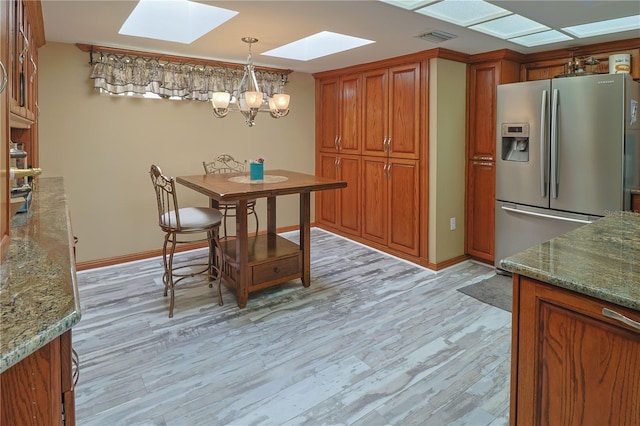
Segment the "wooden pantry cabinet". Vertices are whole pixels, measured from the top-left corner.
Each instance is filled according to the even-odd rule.
[[[422,65],[420,61],[399,60],[316,74],[316,174],[348,181],[348,188],[316,194],[316,222],[323,226],[395,254],[412,256],[415,261],[420,255],[420,205],[421,201],[420,184],[420,139],[422,134],[421,113],[421,73]]]
[[[604,309],[616,312],[640,325],[640,312],[636,311],[514,274],[514,323],[512,344],[511,425],[640,425],[640,410],[638,391],[640,384],[640,329],[605,316]]]
[[[495,166],[496,144],[496,105],[497,101],[496,90],[498,84],[509,83],[518,81],[519,63],[507,57],[508,51],[497,52],[501,58],[484,61],[482,57],[477,58],[480,62],[471,64],[468,69],[467,156],[466,229],[466,252],[474,258],[489,263],[494,263],[495,217]]]

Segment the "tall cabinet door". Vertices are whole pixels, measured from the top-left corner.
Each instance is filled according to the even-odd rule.
[[[495,194],[495,162],[487,161],[471,161],[468,166],[467,205],[467,253],[489,262],[494,262],[495,242]]]
[[[469,160],[495,161],[496,120],[497,100],[497,84],[499,84],[499,62],[491,62],[470,66],[469,71],[469,97],[468,156]]]
[[[338,211],[339,218],[338,226],[340,230],[353,235],[360,235],[361,189],[360,183],[361,169],[361,160],[359,156],[353,156],[341,155],[338,160],[338,173],[339,179],[347,182],[347,187],[332,191],[319,191],[322,192],[336,192],[339,198]]]
[[[359,156],[341,155],[326,153],[320,153],[316,171],[321,177],[347,181],[347,187],[329,191],[319,191],[315,193],[316,199],[316,220],[320,223],[336,228],[346,233],[354,235],[360,235],[360,214],[361,210],[360,203],[360,176],[361,172]]]
[[[387,244],[388,228],[388,216],[387,212],[388,194],[388,185],[387,172],[388,164],[386,158],[376,157],[363,157],[362,190],[362,202],[363,206],[362,217],[362,236],[370,241],[385,245]]]
[[[366,155],[379,156],[387,156],[386,148],[389,134],[388,127],[388,68],[363,73],[363,98],[367,100],[363,104],[363,140],[362,153]]]
[[[420,217],[419,190],[419,173],[418,160],[389,159],[387,170],[389,186],[388,217],[389,228],[388,247],[415,256],[419,254],[420,229],[419,222]]]
[[[341,190],[331,190],[327,191],[319,191],[315,192],[316,214],[316,220],[321,223],[336,227],[338,223],[338,192]],[[338,170],[337,166],[338,156],[335,154],[320,153],[316,163],[316,172],[319,176],[334,179],[338,179]]]
[[[316,85],[316,143],[321,151],[338,151],[337,140],[339,133],[339,118],[338,114],[339,96],[339,80],[337,77],[317,80]]]
[[[388,152],[390,156],[419,159],[420,117],[420,63],[393,67],[389,69],[389,147]]]
[[[340,77],[340,98],[339,119],[338,148],[341,153],[348,154],[355,154],[360,152],[361,122],[361,110],[360,106],[361,98],[361,73]]]

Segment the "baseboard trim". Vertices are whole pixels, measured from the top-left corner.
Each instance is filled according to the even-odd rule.
[[[317,222],[316,227],[341,236],[348,239],[391,255],[431,270],[438,271],[470,259],[468,255],[461,255],[441,262],[433,263],[424,258],[410,255],[394,250],[382,245],[374,243],[363,238],[345,233],[326,225]]]
[[[444,269],[454,265],[465,261],[470,258],[466,255],[462,255],[457,257],[446,260],[442,262],[433,263],[428,261],[427,267],[436,271]]]
[[[125,255],[88,261],[78,262],[76,265],[76,271],[80,271],[97,268],[105,267],[123,263],[125,263],[147,259],[155,257],[160,257],[162,254],[162,249],[156,249],[143,252],[139,252]],[[207,247],[207,242],[200,242],[198,243],[186,244],[181,244],[176,247],[176,252],[183,252]]]

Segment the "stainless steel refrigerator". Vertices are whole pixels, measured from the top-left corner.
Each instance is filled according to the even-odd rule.
[[[501,259],[602,217],[611,212],[630,209],[630,188],[640,188],[640,113],[637,108],[640,97],[640,83],[636,82],[627,74],[602,74],[499,85],[497,89],[495,246],[495,264],[497,268]]]

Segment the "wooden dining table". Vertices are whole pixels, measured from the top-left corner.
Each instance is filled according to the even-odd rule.
[[[239,307],[245,307],[250,293],[295,279],[300,278],[304,287],[310,286],[310,194],[314,191],[339,189],[347,186],[347,182],[291,171],[278,169],[265,171],[263,180],[251,180],[247,172],[212,174],[204,174],[189,176],[178,176],[175,181],[209,197],[214,208],[221,202],[236,202],[236,237],[223,239],[221,243],[222,253],[217,253],[216,259],[224,259],[222,275],[226,286],[234,293]],[[278,235],[276,227],[276,198],[280,195],[299,194],[299,245]],[[267,226],[266,233],[262,232],[250,237],[247,226],[247,201],[259,198],[267,198]]]

